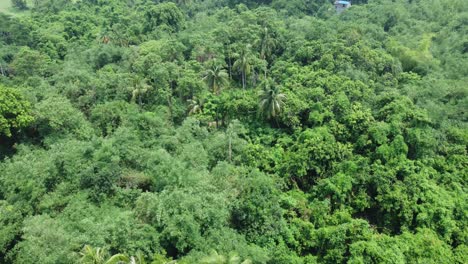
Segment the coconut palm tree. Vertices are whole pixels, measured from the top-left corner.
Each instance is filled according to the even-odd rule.
[[[146,262],[143,254],[139,251],[140,252],[137,252],[136,256],[131,256],[129,260],[128,264],[144,264],[148,263]]]
[[[259,47],[260,51],[260,59],[263,60],[264,64],[264,78],[266,79],[267,77],[268,61],[267,61],[270,56],[273,52],[273,51],[276,47],[276,40],[272,37],[270,32],[267,27],[264,27],[261,34],[260,39],[257,40],[256,45]]]
[[[194,96],[192,99],[187,100],[189,104],[188,108],[189,110],[188,114],[191,115],[204,112],[203,111],[203,108],[204,100],[205,99]]]
[[[114,255],[109,258],[108,259],[108,255],[106,251],[100,248],[94,248],[88,245],[86,245],[82,250],[80,253],[81,255],[80,263],[85,264],[114,264],[129,263],[130,259],[126,256],[122,254],[118,254]]]
[[[219,66],[212,63],[210,67],[205,71],[203,79],[207,82],[207,84],[212,92],[218,95],[223,86],[225,86],[228,82],[228,75],[226,71]]]
[[[241,73],[242,79],[242,83],[243,89],[245,89],[247,76],[251,73],[253,57],[251,51],[251,47],[252,46],[248,45],[241,49],[239,53],[234,56],[238,58],[237,59],[233,65],[233,69],[236,70]]]
[[[276,40],[272,37],[270,32],[266,26],[262,31],[260,39],[257,42],[257,44],[260,48],[260,58],[264,60],[266,60],[273,52],[273,51],[276,47]]]
[[[138,101],[139,106],[141,107],[143,103],[142,104],[142,99],[143,95],[147,93],[149,91],[150,87],[151,86],[147,85],[146,80],[139,77],[134,77],[133,80],[133,88],[131,101],[134,102]]]
[[[227,256],[222,255],[218,253],[214,250],[209,256],[205,257],[201,260],[201,263],[206,264],[250,264],[253,262],[250,260],[245,260],[241,262],[241,259],[237,253],[233,252],[232,252]]]
[[[80,263],[83,264],[145,264],[147,263],[144,258],[144,256],[141,252],[137,252],[136,256],[127,257],[126,255],[121,254],[117,254],[109,257],[106,251],[100,248],[94,248],[86,244],[80,253],[82,257],[81,256]],[[169,263],[171,262],[166,262]]]
[[[286,96],[280,92],[279,86],[269,85],[267,81],[259,97],[259,114],[265,117],[270,120],[274,118],[276,120],[278,114],[282,111],[282,107],[286,98]]]

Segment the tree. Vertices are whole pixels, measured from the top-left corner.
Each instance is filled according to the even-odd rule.
[[[229,203],[225,193],[217,191],[216,187],[212,186],[208,181],[202,184],[203,180],[193,181],[193,177],[197,177],[195,171],[191,171],[192,176],[188,176],[186,171],[179,175],[162,175],[161,180],[165,177],[177,177],[179,182],[173,183],[161,192],[157,193],[144,193],[138,199],[136,207],[136,212],[139,219],[144,222],[153,225],[159,232],[160,243],[171,257],[187,254],[191,250],[203,243],[209,230],[221,228],[228,220],[229,215],[229,211],[225,203]],[[169,166],[174,168],[174,163],[180,163],[180,160],[173,160]],[[197,156],[197,148],[193,148],[191,151],[193,155]],[[180,173],[175,171],[170,174]],[[187,187],[176,187],[183,185]]]
[[[280,87],[275,85],[270,85],[267,81],[264,88],[261,92],[259,98],[259,114],[265,117],[270,120],[272,119],[276,120],[277,116],[281,113],[283,104],[284,105],[286,97],[280,90]]]
[[[187,5],[191,4],[192,0],[177,0],[177,3],[180,5]]]
[[[11,88],[4,87],[0,83],[0,136],[3,135],[7,137],[10,137],[16,132],[30,124],[33,120],[33,116],[31,114],[31,107],[29,102],[24,99],[22,94],[18,90]]]
[[[240,52],[234,56],[238,58],[237,59],[233,65],[233,69],[241,73],[242,82],[242,86],[244,90],[246,87],[246,83],[248,75],[250,75],[252,69],[252,65],[253,57],[251,51],[251,46],[249,45],[244,46],[246,47],[241,48]]]
[[[176,87],[178,79],[180,75],[180,67],[174,62],[165,62],[151,68],[152,73],[152,78],[158,92],[158,95],[162,97],[167,103],[170,119],[172,123],[174,120],[174,91]]]
[[[53,143],[56,139],[65,137],[68,135],[73,135],[77,138],[90,139],[94,132],[92,126],[85,117],[83,113],[74,107],[68,99],[62,96],[57,96],[53,95],[41,101],[35,105],[35,127],[41,136],[45,137],[49,143]]]
[[[6,254],[13,244],[16,239],[20,236],[21,232],[22,219],[21,210],[11,205],[7,201],[0,200],[0,263],[7,263],[7,258]]]
[[[210,67],[204,72],[204,76],[203,78],[206,82],[210,89],[214,94],[219,95],[219,93],[223,86],[225,86],[228,82],[228,73],[223,69],[219,66],[214,63],[211,63]]]
[[[203,112],[204,99],[196,96],[192,97],[194,98],[188,100],[189,105],[188,106],[188,115],[191,115],[201,113]]]
[[[38,51],[27,47],[23,48],[16,54],[14,59],[10,65],[13,71],[13,74],[20,77],[30,77],[36,75],[42,76],[47,74],[49,69],[48,69],[50,62],[50,58]]]
[[[122,254],[111,255],[109,258],[107,253],[104,249],[98,248],[94,248],[88,245],[86,245],[80,253],[81,255],[80,263],[85,264],[110,264],[129,263],[130,259],[126,256]],[[135,263],[137,262],[132,262]]]
[[[171,32],[175,32],[181,29],[183,25],[184,20],[184,16],[180,10],[175,3],[169,2],[164,2],[147,8],[145,15],[145,22],[144,29],[146,32],[150,32],[158,28],[166,29]]]
[[[468,53],[467,0],[355,0],[355,6],[337,17],[330,0],[17,0],[35,10],[10,15],[0,11],[0,264],[63,264],[81,263],[150,264],[245,264],[250,262],[258,264],[405,263],[468,263],[466,174],[468,165],[467,100]]]
[[[232,222],[237,229],[246,236],[247,241],[261,245],[265,245],[275,239],[280,239],[281,235],[285,230],[285,221],[283,217],[284,210],[280,207],[280,195],[274,179],[261,172],[252,170],[240,183],[238,198],[235,201],[235,206],[232,211]]]
[[[24,10],[28,9],[27,3],[26,0],[11,0],[13,6],[19,9],[20,10]]]
[[[260,58],[265,60],[269,58],[273,51],[276,47],[276,40],[272,37],[268,28],[269,27],[264,27],[261,33],[260,39],[257,42],[258,47],[259,45],[260,51]]]
[[[133,78],[133,84],[132,99],[131,97],[132,102],[136,102],[136,100],[138,100],[138,104],[141,108],[143,104],[143,102],[142,98],[144,94],[146,94],[149,90],[151,86],[147,84],[146,85],[146,80],[140,78],[136,76],[136,77]]]
[[[252,264],[252,261],[247,259],[247,260],[242,261],[238,254],[234,252],[232,252],[227,256],[217,253],[219,252],[213,251],[210,255],[203,258],[202,258],[200,263],[205,264]]]

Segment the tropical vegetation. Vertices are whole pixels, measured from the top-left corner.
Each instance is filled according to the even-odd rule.
[[[338,14],[330,0],[12,0],[12,12],[0,14],[0,264],[136,263],[297,264],[326,263],[468,263],[468,122],[468,5],[462,0],[353,0],[350,8]]]

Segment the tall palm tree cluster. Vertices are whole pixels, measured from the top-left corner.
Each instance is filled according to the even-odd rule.
[[[232,70],[240,74],[243,91],[247,86],[247,79],[252,73],[256,65],[263,65],[264,69],[264,79],[265,85],[259,96],[259,115],[264,117],[270,121],[275,120],[278,124],[277,117],[281,111],[285,101],[285,95],[280,92],[280,87],[272,85],[272,81],[267,78],[268,61],[274,52],[276,45],[276,41],[273,35],[266,25],[262,31],[258,40],[253,43],[259,50],[259,59],[254,54],[252,45],[248,44],[240,47],[238,52],[234,53],[232,57],[236,59],[232,65]],[[202,76],[209,89],[214,95],[219,96],[221,91],[229,84],[230,75],[223,66],[223,62],[221,62],[214,57],[205,62],[206,68]],[[144,96],[148,93],[151,88],[143,78],[135,77],[133,81],[132,101],[142,106]],[[187,101],[188,105],[188,115],[200,114],[203,113],[203,108],[205,96],[201,95],[199,96],[194,96]]]
[[[267,26],[264,26],[259,37],[253,44],[259,51],[259,58],[256,57],[253,51],[254,50],[251,44],[238,46],[238,51],[233,53],[232,57],[236,59],[232,65],[233,70],[241,75],[242,86],[244,90],[247,85],[247,77],[251,74],[254,67],[253,65],[258,62],[259,59],[264,62],[259,64],[265,64],[265,80],[268,66],[267,60],[270,58],[277,46],[277,42],[274,36],[268,28]],[[207,65],[208,66],[204,74],[204,79],[210,88],[214,93],[218,94],[221,87],[227,83],[230,76],[223,68],[221,64],[214,61],[212,57]],[[229,69],[231,69],[230,65]]]

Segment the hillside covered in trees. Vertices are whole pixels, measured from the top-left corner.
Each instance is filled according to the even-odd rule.
[[[468,263],[468,154],[468,6],[465,0],[354,0],[351,7],[338,15],[330,0],[33,0],[13,0],[15,15],[0,13],[0,264],[137,263],[141,264],[192,263],[218,264],[407,263]]]

